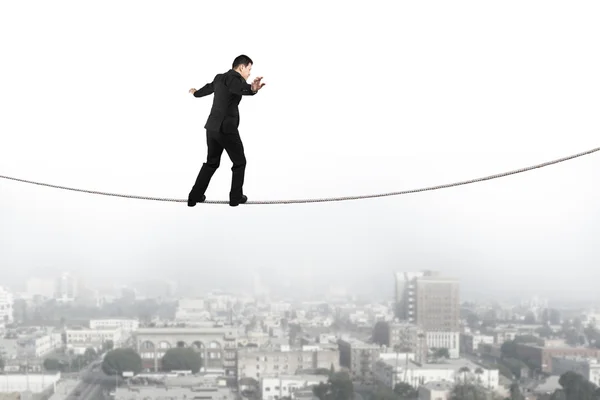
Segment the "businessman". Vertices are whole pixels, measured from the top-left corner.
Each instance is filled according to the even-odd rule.
[[[205,125],[208,151],[207,160],[202,166],[188,197],[188,206],[192,207],[206,199],[205,193],[212,177],[219,166],[223,150],[227,152],[233,164],[231,188],[229,195],[229,205],[234,207],[247,202],[247,197],[243,193],[243,189],[246,161],[243,144],[238,130],[240,119],[238,105],[244,95],[255,95],[266,83],[261,83],[262,77],[256,77],[251,85],[246,82],[251,73],[253,61],[245,55],[240,55],[234,59],[231,69],[224,73],[217,74],[211,83],[208,83],[199,90],[193,88],[188,91],[196,97],[202,97],[214,93],[213,103],[210,114]]]

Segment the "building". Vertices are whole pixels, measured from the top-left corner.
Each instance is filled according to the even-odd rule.
[[[65,272],[58,278],[56,282],[55,293],[55,299],[60,302],[70,302],[74,301],[78,294],[78,287],[76,278],[70,274]]]
[[[416,280],[417,304],[416,311],[416,323],[426,331],[456,332],[460,332],[460,310],[459,283],[456,279],[444,277],[433,273],[424,276]]]
[[[594,359],[578,357],[560,356],[552,356],[552,374],[559,376],[569,371],[572,371],[581,374],[585,379],[600,387],[600,364],[598,359]]]
[[[376,381],[390,388],[401,382],[407,383],[416,388],[431,382],[449,382],[453,383],[464,380],[477,382],[484,387],[493,390],[497,389],[499,385],[499,371],[496,369],[486,369],[483,365],[479,365],[468,360],[462,359],[447,360],[439,363],[419,363],[409,360],[408,365],[387,359],[380,359],[373,365],[373,373]]]
[[[121,385],[116,389],[114,399],[140,400],[157,399],[163,400],[178,399],[227,400],[235,400],[239,397],[226,384],[226,380],[217,378],[190,375],[186,376],[177,376],[177,374],[163,374],[140,374],[133,378],[129,378],[127,385]],[[100,388],[97,393],[99,398],[103,398]]]
[[[29,358],[41,358],[54,351],[63,347],[62,334],[59,332],[45,332],[38,332],[28,335],[19,337],[17,340],[18,348],[18,357]]]
[[[54,374],[12,374],[10,373],[4,374],[0,380],[0,392],[8,393],[11,392],[31,392],[36,394],[46,392],[55,391],[57,383],[60,379],[62,375],[58,372]]]
[[[532,344],[518,343],[516,345],[516,354],[519,359],[524,360],[529,360],[532,365],[546,373],[550,373],[553,369],[553,357],[570,357],[593,358],[600,358],[600,349],[581,347],[545,347]]]
[[[397,349],[415,353],[415,361],[420,362],[425,362],[427,359],[428,350],[426,332],[415,324],[407,323],[396,323],[387,323],[389,331],[389,347],[390,351],[394,351]]]
[[[315,386],[322,382],[325,383],[329,380],[327,375],[281,375],[276,377],[262,377],[260,380],[260,388],[262,395],[262,400],[277,400],[287,397],[294,398],[295,392]]]
[[[397,272],[395,275],[395,302],[396,300],[395,311],[396,317],[400,320],[412,323],[416,323],[416,300],[416,280],[419,278],[424,276],[425,272]]]
[[[454,383],[446,381],[432,381],[420,386],[418,390],[418,400],[450,400],[452,391],[454,387]]]
[[[14,309],[13,311],[14,303],[14,299],[13,294],[6,289],[0,286],[0,326],[7,324],[13,323],[14,319]]]
[[[479,351],[479,344],[487,344],[492,345],[495,341],[494,336],[490,335],[486,335],[467,333],[460,333],[460,351],[466,353],[473,354]]]
[[[66,340],[66,347],[73,350],[77,354],[83,354],[87,348],[92,348],[97,351],[101,349],[105,343],[112,342],[114,348],[118,348],[122,346],[124,337],[121,328],[115,328],[113,329],[95,329],[65,330]]]
[[[339,370],[340,366],[340,351],[334,346],[325,346],[319,345],[296,347],[292,347],[288,345],[279,345],[281,346],[240,348],[237,353],[237,361],[238,379],[249,377],[257,380],[264,376],[275,377],[286,375],[291,375],[308,370],[325,369],[329,371],[332,366],[335,370]]]
[[[460,333],[456,331],[427,331],[426,335],[426,339],[428,348],[433,349],[440,349],[444,348],[448,349],[449,354],[450,358],[454,359],[459,358],[460,354]]]
[[[90,321],[89,325],[90,329],[97,329],[95,330],[104,329],[115,329],[120,328],[124,332],[131,333],[139,328],[139,321],[134,319],[95,319]]]
[[[160,361],[167,350],[178,346],[191,347],[198,351],[201,358],[203,371],[221,371],[228,376],[235,376],[237,371],[236,366],[237,339],[240,335],[236,327],[195,327],[191,328],[139,328],[134,334],[135,346],[142,359],[144,369],[160,371]]]
[[[373,379],[372,366],[379,357],[382,352],[382,348],[380,345],[370,344],[354,339],[340,339],[338,342],[340,357],[340,366],[350,369],[349,370],[351,378],[356,379],[360,379],[364,381],[370,381]]]
[[[178,307],[176,311],[175,320],[179,322],[185,322],[204,321],[210,319],[210,312],[206,306],[204,299],[198,298],[186,298],[178,300]]]
[[[426,341],[428,349],[447,348],[451,358],[459,358],[460,346],[459,334],[460,330],[460,302],[459,283],[456,279],[442,276],[438,271],[424,271],[420,272],[410,272],[396,273],[395,277],[396,287],[396,314],[400,320],[416,324],[426,332]]]

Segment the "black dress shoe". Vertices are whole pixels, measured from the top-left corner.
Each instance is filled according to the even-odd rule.
[[[230,200],[229,205],[233,207],[240,205],[238,204],[243,204],[247,202],[248,198],[244,194],[240,200],[236,202],[237,201]]]
[[[188,198],[188,205],[189,207],[193,207],[197,204],[195,203],[201,203],[205,201],[206,200],[206,196],[204,195],[202,195],[200,199],[196,199]]]

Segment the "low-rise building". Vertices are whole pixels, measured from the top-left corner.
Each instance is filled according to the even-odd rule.
[[[489,344],[491,345],[495,343],[494,336],[490,335],[486,335],[470,333],[460,333],[460,350],[465,353],[472,354],[478,352],[479,344]]]
[[[93,330],[106,329],[115,329],[120,328],[124,332],[130,333],[136,331],[139,327],[139,321],[135,319],[94,319],[89,321],[89,328]]]
[[[123,340],[123,331],[119,328],[115,328],[113,329],[92,329],[70,330],[65,330],[66,340],[66,347],[72,350],[77,354],[83,354],[88,347],[97,350],[101,349],[106,342],[112,342],[115,349],[121,347]]]
[[[260,388],[262,395],[262,400],[276,400],[288,397],[294,398],[294,395],[297,391],[310,388],[322,382],[325,383],[329,380],[327,375],[282,375],[275,377],[262,377],[260,380]]]
[[[409,360],[408,365],[401,363],[397,364],[394,360],[379,359],[375,364],[373,368],[373,372],[375,380],[392,389],[398,383],[402,382],[407,383],[416,388],[431,382],[443,381],[441,382],[474,381],[486,388],[494,390],[499,386],[499,371],[496,369],[488,369],[483,366],[465,359],[452,359],[436,363],[417,363]]]
[[[17,357],[32,358],[40,358],[45,356],[50,353],[63,347],[62,334],[59,332],[50,332],[40,331],[29,335],[21,336],[17,339],[18,349]]]
[[[454,382],[442,381],[432,381],[420,386],[418,390],[418,400],[450,400],[452,391],[454,386]]]
[[[339,361],[340,357],[340,353],[335,346],[310,346],[294,347],[281,345],[279,346],[266,346],[255,348],[239,348],[237,354],[237,373],[238,379],[248,377],[253,378],[257,380],[264,376],[275,377],[286,375],[292,375],[305,370],[325,369],[329,371],[332,366],[335,370],[339,370],[340,366]]]
[[[340,356],[340,366],[348,368],[352,379],[360,379],[364,381],[371,381],[373,378],[373,374],[372,367],[382,352],[382,347],[378,345],[366,343],[355,339],[341,339],[338,341]]]
[[[595,358],[600,358],[600,349],[583,347],[558,346],[554,347],[540,346],[531,344],[517,343],[516,346],[516,354],[519,359],[524,361],[526,360],[533,366],[540,369],[544,372],[551,373],[553,366],[553,357],[568,357]]]

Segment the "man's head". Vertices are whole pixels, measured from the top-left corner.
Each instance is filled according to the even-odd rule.
[[[245,80],[246,80],[250,77],[253,62],[248,56],[244,55],[240,55],[234,59],[232,66],[233,69],[240,73]]]

